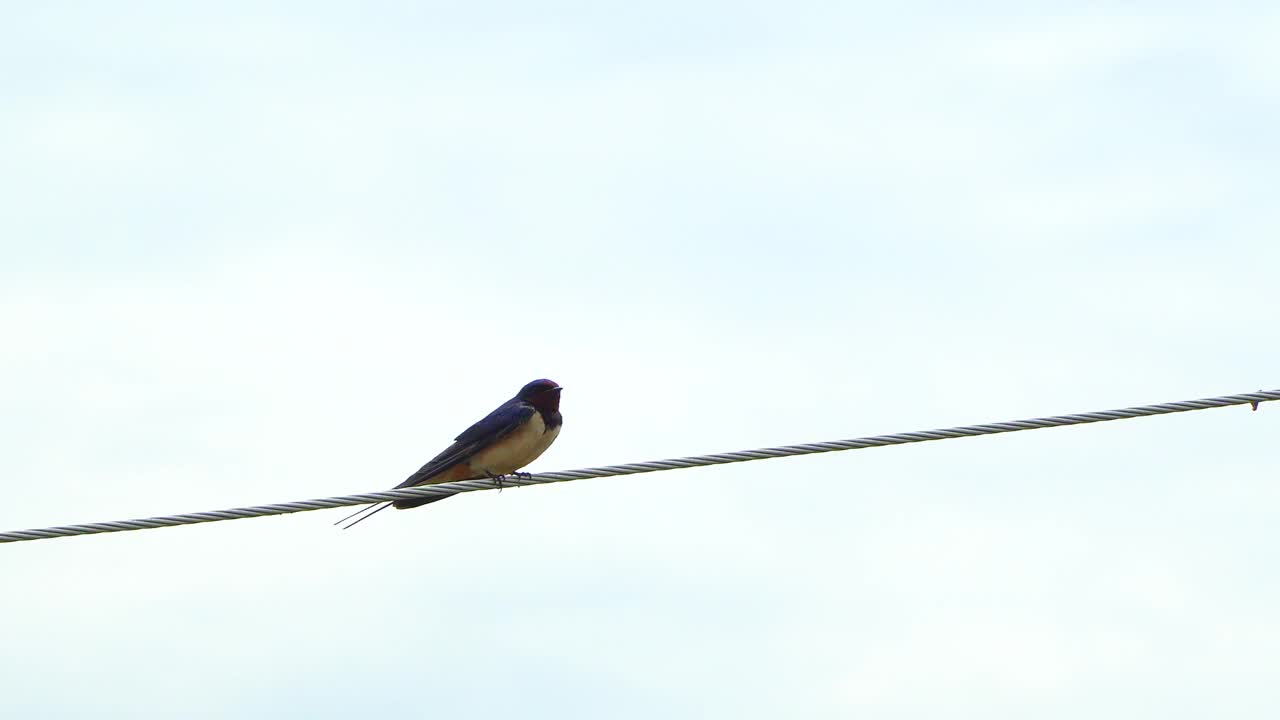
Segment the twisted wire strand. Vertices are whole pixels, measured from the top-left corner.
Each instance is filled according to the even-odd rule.
[[[510,475],[501,479],[501,484],[485,479],[214,511],[86,524],[59,526],[0,533],[0,543],[147,529],[294,513],[372,503],[494,489],[498,487],[535,485],[595,478],[637,474],[758,460],[941,440],[1093,423],[1249,404],[1256,410],[1259,403],[1280,400],[1280,389],[1117,409],[868,437],[713,454],[547,473]]]

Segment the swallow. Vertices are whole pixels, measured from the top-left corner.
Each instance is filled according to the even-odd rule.
[[[394,489],[483,478],[497,478],[517,471],[535,460],[553,443],[561,430],[562,418],[559,408],[562,387],[549,379],[539,379],[528,383],[514,396],[457,436],[454,443],[401,483]],[[445,499],[448,495],[394,501],[365,508],[343,519],[338,524],[367,512],[364,516],[347,525],[346,530],[389,506],[405,510]]]

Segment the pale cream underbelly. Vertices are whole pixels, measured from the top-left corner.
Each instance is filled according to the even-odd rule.
[[[468,463],[471,468],[482,475],[486,472],[495,475],[502,475],[514,472],[534,461],[538,457],[552,444],[560,430],[560,425],[548,431],[540,414],[535,413],[529,422],[493,446],[476,454]]]

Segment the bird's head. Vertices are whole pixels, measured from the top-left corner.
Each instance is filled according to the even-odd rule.
[[[517,399],[528,402],[542,411],[558,411],[561,392],[562,388],[556,383],[547,379],[539,379],[526,384],[517,394]]]

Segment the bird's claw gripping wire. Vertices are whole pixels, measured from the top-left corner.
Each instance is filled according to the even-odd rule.
[[[485,470],[485,476],[494,483],[494,486],[501,492],[506,486],[505,482],[508,477],[526,481],[533,477],[531,473],[525,472],[514,472],[507,474],[496,475]]]

